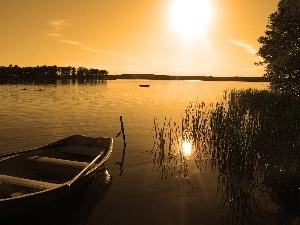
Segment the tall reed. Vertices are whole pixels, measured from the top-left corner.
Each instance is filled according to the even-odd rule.
[[[262,198],[266,203],[271,199],[285,208],[295,207],[300,201],[300,100],[295,96],[289,96],[265,90],[261,91],[249,89],[250,90],[239,90],[225,91],[222,99],[215,104],[206,105],[197,101],[190,103],[186,109],[181,122],[181,126],[175,123],[173,128],[166,118],[162,128],[155,122],[154,129],[158,140],[156,150],[159,154],[161,168],[174,166],[165,160],[165,156],[175,155],[180,152],[180,143],[185,137],[193,143],[193,158],[200,169],[205,165],[209,165],[218,175],[218,189],[222,197],[221,206],[229,205],[231,215],[226,218],[228,224],[242,224],[244,220],[249,224],[256,223],[254,214],[260,211],[258,205]],[[292,195],[290,203],[283,205],[283,196]],[[184,174],[188,174],[187,166]]]
[[[252,210],[257,209],[259,197],[272,198],[272,196],[289,195],[293,194],[299,199],[284,207],[295,207],[299,203],[300,171],[300,100],[294,96],[283,95],[265,90],[265,91],[250,90],[236,91],[236,89],[225,95],[223,101],[217,104],[216,108],[211,111],[210,126],[210,151],[213,168],[219,171],[218,189],[223,195],[223,205],[229,203],[231,210],[237,215],[241,213],[248,223],[255,223]],[[282,199],[277,198],[276,202],[280,204]],[[264,194],[272,192],[273,194],[268,196]]]

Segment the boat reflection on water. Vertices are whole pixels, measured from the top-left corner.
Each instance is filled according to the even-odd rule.
[[[99,203],[104,197],[109,190],[112,184],[112,178],[109,174],[105,166],[103,166],[100,170],[96,172],[95,176],[89,183],[67,196],[54,202],[53,202],[46,206],[19,216],[7,219],[4,221],[0,221],[0,225],[36,225],[41,224],[45,225],[49,224],[62,224],[60,225],[70,224],[74,225],[79,224],[86,224],[93,210]]]

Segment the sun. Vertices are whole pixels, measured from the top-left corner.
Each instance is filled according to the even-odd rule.
[[[178,33],[180,33],[183,37],[188,38],[193,38],[202,37],[205,33],[206,29],[211,18],[211,9],[209,0],[175,0],[172,6],[171,11],[171,22],[174,27]]]

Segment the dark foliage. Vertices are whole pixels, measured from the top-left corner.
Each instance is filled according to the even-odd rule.
[[[97,78],[95,79],[106,77],[109,71],[96,69],[92,68],[90,69],[83,67],[76,68],[70,66],[66,67],[50,66],[43,65],[45,66],[27,67],[20,67],[17,65],[9,65],[8,67],[0,66],[0,79],[43,79],[72,78]]]
[[[256,63],[256,65],[261,65],[265,66],[265,77],[269,78],[271,82],[271,89],[286,93],[292,93],[298,95],[300,94],[300,16],[300,0],[280,0],[277,11],[273,13],[269,17],[269,19],[265,36],[261,36],[257,41],[262,45],[257,54],[258,56],[262,57],[262,61]]]

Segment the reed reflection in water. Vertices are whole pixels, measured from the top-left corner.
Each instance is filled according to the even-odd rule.
[[[168,180],[169,178],[180,177],[184,181],[192,185],[189,181],[189,169],[188,164],[192,159],[200,170],[209,167],[218,175],[217,189],[221,199],[220,207],[229,210],[223,216],[223,224],[295,224],[300,223],[300,116],[300,105],[299,98],[277,94],[266,91],[259,91],[251,90],[225,92],[222,100],[214,104],[206,105],[197,101],[191,103],[186,109],[180,125],[166,117],[161,127],[155,118],[153,127],[154,147],[150,153],[153,157],[153,164],[156,169],[161,171],[162,179]],[[184,140],[190,141],[193,147],[191,156],[185,156],[181,145]]]

